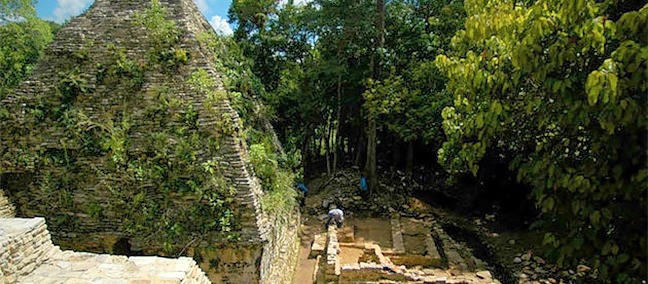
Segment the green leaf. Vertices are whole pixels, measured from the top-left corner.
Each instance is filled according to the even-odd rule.
[[[599,211],[595,211],[590,214],[590,221],[595,227],[599,227],[600,223],[599,224],[601,215]]]
[[[543,208],[543,212],[549,212],[553,210],[555,205],[555,201],[553,197],[550,197],[545,200]]]
[[[478,129],[480,129],[484,126],[483,115],[482,113],[481,113],[476,116],[476,124]]]

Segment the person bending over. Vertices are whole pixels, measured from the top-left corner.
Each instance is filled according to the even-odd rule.
[[[332,222],[334,220],[338,228],[342,227],[343,222],[344,218],[344,214],[343,211],[337,208],[336,205],[331,205],[330,208],[331,208],[328,213],[327,223],[326,224],[327,228]]]

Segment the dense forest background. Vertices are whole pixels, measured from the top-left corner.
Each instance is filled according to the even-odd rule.
[[[379,169],[402,170],[420,181],[429,190],[460,190],[467,185],[488,184],[482,190],[495,195],[512,190],[522,192],[508,202],[533,202],[538,212],[528,218],[545,233],[543,242],[548,258],[565,267],[584,261],[599,271],[600,279],[616,283],[637,283],[647,275],[647,167],[648,6],[641,0],[545,0],[541,1],[477,0],[318,0],[296,6],[293,1],[257,0],[234,0],[229,15],[236,28],[233,37],[219,37],[214,44],[229,78],[229,90],[261,102],[252,109],[270,117],[286,153],[278,157],[253,156],[259,164],[268,160],[302,170],[306,177],[324,172],[332,174],[344,167],[358,166],[368,178],[372,194],[380,194]],[[31,0],[2,0],[0,12],[0,100],[28,74],[60,26],[36,18]],[[261,172],[269,181],[274,174]]]

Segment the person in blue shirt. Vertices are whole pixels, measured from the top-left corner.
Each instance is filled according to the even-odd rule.
[[[308,192],[308,189],[304,183],[299,183],[297,186],[301,193],[302,192],[305,196]]]
[[[367,195],[368,193],[368,186],[366,178],[363,175],[362,177],[361,175],[359,184],[361,192],[361,193]]]
[[[308,192],[308,190],[307,186],[303,183],[298,183],[297,188],[299,191],[299,198],[298,196],[299,204],[300,206],[304,206],[305,201],[305,197]]]

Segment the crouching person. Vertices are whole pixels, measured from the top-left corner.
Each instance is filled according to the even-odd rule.
[[[326,226],[328,229],[328,226],[332,224],[333,220],[335,222],[338,228],[342,227],[343,222],[344,218],[344,214],[343,211],[337,208],[336,205],[331,205],[330,208],[331,208],[328,213],[328,217],[327,219]]]

